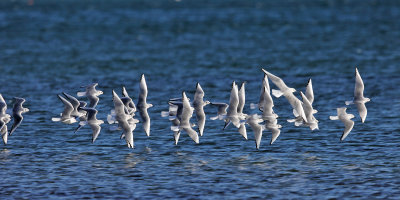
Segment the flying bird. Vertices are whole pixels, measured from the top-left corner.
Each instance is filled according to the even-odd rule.
[[[357,67],[355,70],[355,82],[354,97],[352,101],[346,101],[345,104],[348,105],[352,104],[356,104],[361,120],[362,123],[364,123],[367,116],[367,109],[365,105],[365,103],[369,102],[371,100],[368,98],[364,97],[364,84],[362,79],[359,73]]]
[[[144,74],[141,75],[140,88],[140,92],[138,100],[137,107],[139,111],[139,113],[142,119],[142,122],[143,128],[147,136],[150,136],[150,118],[147,109],[153,106],[152,104],[148,104],[147,101],[147,97],[148,93],[147,86]]]
[[[23,120],[23,118],[22,114],[28,112],[29,112],[29,110],[28,108],[24,108],[23,105],[25,101],[25,99],[24,98],[14,97],[14,102],[15,100],[13,107],[13,121],[14,121],[10,131],[9,133],[10,137],[14,131],[19,127]]]
[[[99,96],[103,94],[103,92],[99,90],[96,90],[96,86],[98,86],[98,83],[94,83],[87,86],[82,86],[82,88],[86,88],[86,91],[84,92],[78,92],[77,95],[79,97],[86,96],[89,100],[90,102],[89,107],[91,108],[95,108],[97,105],[99,101]]]
[[[355,117],[354,116],[353,114],[347,114],[346,111],[347,108],[345,107],[341,107],[343,108],[337,108],[337,116],[330,116],[330,120],[339,120],[343,122],[345,126],[343,133],[340,139],[342,141],[344,140],[353,128],[354,124],[354,121],[350,120]]]
[[[201,137],[203,134],[206,118],[206,116],[204,110],[204,106],[208,105],[210,103],[209,101],[205,101],[203,100],[204,96],[204,92],[202,88],[198,82],[196,85],[196,91],[194,96],[193,105],[193,106],[195,110],[198,127],[198,129]]]

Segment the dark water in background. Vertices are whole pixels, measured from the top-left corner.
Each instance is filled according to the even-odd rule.
[[[208,1],[134,1],[35,1],[32,7],[24,1],[0,1],[0,91],[7,100],[17,95],[27,99],[26,106],[32,111],[25,115],[24,122],[10,138],[7,146],[1,145],[0,158],[0,197],[33,199],[130,198],[152,199],[161,197],[206,199],[281,198],[332,198],[397,199],[400,194],[400,122],[400,39],[400,3],[395,1]],[[292,116],[286,99],[275,99],[275,112],[280,115],[279,123],[283,125],[281,135],[273,145],[269,146],[270,134],[265,130],[260,151],[255,149],[252,130],[248,128],[249,141],[245,141],[233,127],[221,132],[223,121],[207,121],[204,135],[197,146],[184,132],[178,146],[174,146],[172,133],[169,129],[170,122],[160,116],[160,112],[167,109],[166,99],[179,96],[183,89],[192,97],[196,81],[201,83],[208,100],[228,102],[231,81],[248,81],[246,113],[255,113],[247,105],[258,100],[262,75],[260,66],[283,78],[288,85],[303,91],[309,77],[313,78],[315,97],[314,107],[319,110],[320,131],[311,133],[308,128],[297,128],[285,121]],[[98,106],[99,118],[104,120],[112,107],[111,90],[124,85],[137,102],[140,73],[145,73],[149,89],[148,101],[156,106],[148,110],[152,119],[151,137],[147,138],[140,125],[134,132],[136,149],[130,150],[125,145],[125,141],[119,139],[120,132],[110,132],[105,124],[95,144],[90,144],[91,132],[88,126],[74,136],[72,126],[51,122],[50,118],[61,112],[62,106],[55,95],[63,91],[74,94],[80,86],[99,81],[99,89],[105,91]],[[358,116],[353,130],[343,143],[338,143],[343,126],[340,122],[328,120],[328,116],[336,113],[335,108],[344,105],[344,101],[352,98],[354,83],[354,65],[358,67],[365,84],[365,95],[373,100],[367,104],[368,116],[365,124],[361,124]],[[206,106],[207,116],[215,115],[215,109]],[[356,114],[356,109],[352,107],[347,111]]]

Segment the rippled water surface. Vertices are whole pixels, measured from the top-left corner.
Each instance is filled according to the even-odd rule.
[[[396,1],[234,1],[133,1],[10,1],[0,1],[0,92],[12,107],[11,97],[19,96],[27,99],[26,105],[31,111],[25,115],[23,123],[9,139],[7,146],[0,144],[0,198],[51,199],[113,198],[118,199],[134,198],[147,199],[163,198],[224,199],[270,198],[321,199],[333,198],[396,199],[400,194],[400,39],[400,4]],[[248,127],[249,141],[244,140],[233,126],[222,132],[223,122],[207,120],[204,135],[197,146],[184,132],[178,145],[174,145],[170,122],[160,116],[160,112],[167,109],[167,99],[180,96],[184,89],[192,99],[196,82],[200,82],[206,94],[204,99],[228,103],[231,81],[248,81],[245,113],[258,113],[249,107],[249,103],[258,101],[262,77],[261,67],[283,78],[289,86],[304,91],[308,78],[313,78],[315,97],[314,107],[320,112],[316,116],[320,123],[320,130],[313,132],[304,127],[295,127],[285,121],[291,117],[291,110],[285,98],[275,99],[275,112],[279,114],[279,123],[283,125],[281,135],[273,145],[269,145],[270,135],[268,131],[264,133],[260,150],[256,150],[252,131]],[[112,107],[111,91],[125,85],[136,102],[139,88],[138,82],[142,73],[146,74],[149,91],[148,101],[155,106],[149,110],[151,118],[151,136],[147,138],[140,124],[134,132],[136,149],[128,149],[118,132],[112,132],[105,123],[96,143],[91,144],[91,129],[86,127],[76,134],[72,133],[75,126],[53,123],[50,119],[62,111],[62,105],[55,95],[63,91],[73,94],[80,90],[80,86],[96,81],[104,92],[98,107],[98,118],[104,120]],[[365,84],[365,96],[373,100],[367,104],[368,114],[366,122],[362,125],[354,106],[347,111],[356,115],[356,125],[344,142],[339,142],[343,126],[340,121],[329,121],[327,116],[336,114],[335,108],[344,106],[344,100],[351,100],[353,94],[355,65],[358,67]],[[216,109],[209,106],[205,108],[208,117],[216,114]]]

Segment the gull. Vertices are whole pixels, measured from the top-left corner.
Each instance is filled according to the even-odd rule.
[[[171,123],[172,123],[172,127],[177,127],[180,125],[180,121],[178,118],[178,116],[181,116],[182,112],[183,104],[178,105],[172,104],[174,103],[169,102],[169,115]],[[180,134],[180,130],[175,130],[174,133],[174,137],[175,145],[177,145],[179,140]]]
[[[269,121],[271,124],[274,120],[275,122],[277,117],[278,119],[278,117],[277,113],[276,115],[273,109],[274,105],[273,100],[270,94],[270,90],[267,77],[263,80],[266,80],[267,84],[263,86],[262,99],[262,105],[260,105],[262,113],[262,119]]]
[[[259,123],[263,122],[259,115],[255,114],[254,115],[250,115],[246,120],[246,123],[249,124],[254,133],[255,138],[256,148],[259,149],[262,136],[262,133],[264,129],[264,126],[259,124]]]
[[[147,97],[148,93],[147,86],[144,74],[141,75],[140,88],[140,92],[138,101],[137,106],[138,109],[141,117],[142,118],[143,128],[147,136],[150,136],[150,118],[148,114],[147,109],[153,106],[152,104],[148,104],[147,101]]]
[[[83,101],[79,101],[78,111],[80,114],[79,121],[80,121],[77,128],[75,129],[74,133],[75,133],[81,129],[81,128],[87,124],[86,122],[87,120],[87,115],[86,117],[87,112],[81,108],[83,108],[86,107],[87,103]]]
[[[128,119],[132,117],[131,116],[126,114],[125,109],[126,109],[122,101],[119,97],[115,92],[114,90],[112,91],[113,97],[114,107],[115,113],[115,117],[118,122],[118,125],[122,128],[123,132],[120,138],[125,138],[128,148],[134,148],[133,133],[133,127],[129,124]]]
[[[198,125],[198,129],[201,137],[203,134],[205,123],[206,116],[204,110],[204,106],[208,105],[210,103],[209,101],[205,101],[203,100],[204,94],[204,92],[202,88],[198,82],[196,85],[196,91],[194,96],[193,105],[194,108],[196,113],[196,117]]]
[[[293,113],[296,117],[300,116],[306,123],[307,121],[303,108],[302,103],[293,93],[293,92],[297,91],[293,88],[290,88],[284,83],[282,79],[274,75],[263,69],[262,70],[268,77],[279,89],[280,90],[272,90],[272,94],[278,98],[283,95],[288,100],[291,105],[293,109]]]
[[[191,138],[195,143],[199,143],[199,137],[197,132],[193,129],[191,124],[190,122],[190,118],[191,118],[193,114],[194,108],[190,106],[190,103],[185,93],[186,92],[182,92],[182,112],[179,125],[178,127],[172,127],[170,128],[174,131],[178,131],[184,130]]]
[[[92,143],[94,143],[100,133],[101,129],[101,126],[99,126],[105,122],[102,120],[98,120],[96,117],[96,116],[98,112],[95,108],[89,108],[83,107],[81,109],[87,112],[87,123],[91,128],[93,132],[92,133]]]
[[[30,109],[22,107],[24,102],[25,102],[25,99],[17,97],[14,97],[14,100],[15,102],[13,106],[13,119],[14,121],[10,131],[9,133],[10,137],[14,131],[19,127],[23,120],[23,118],[22,114],[30,111],[28,110]]]
[[[367,116],[367,109],[365,105],[365,103],[369,102],[370,100],[369,98],[365,98],[363,93],[364,91],[364,84],[362,79],[359,73],[357,67],[355,70],[355,82],[354,97],[352,101],[346,101],[345,104],[348,105],[352,104],[356,104],[361,120],[362,123],[364,123]]]
[[[169,119],[172,123],[171,129],[174,133],[175,146],[176,144],[177,146],[179,139],[181,130],[179,128],[182,118],[183,106],[182,98],[173,98],[168,102],[169,106],[169,112],[168,110]],[[190,124],[192,128],[193,126],[194,128],[195,124]],[[191,133],[194,132],[191,130],[187,130]],[[187,98],[188,101],[191,99]]]
[[[209,118],[212,120],[217,120],[215,119],[224,120],[225,122],[225,126],[224,124],[223,130],[231,123],[237,128],[238,128],[240,134],[247,140],[247,136],[245,124],[246,123],[242,122],[237,111],[238,110],[239,100],[238,88],[235,82],[233,80],[232,87],[230,97],[229,105],[225,103],[212,103],[210,104],[218,106],[218,112],[217,116]]]
[[[73,107],[73,111],[71,112],[71,116],[76,117],[81,117],[82,115],[82,114],[78,109],[81,105],[80,101],[71,95],[68,94],[64,92],[62,94],[64,95],[71,104]]]
[[[0,93],[0,133],[1,133],[4,144],[7,144],[8,138],[8,132],[7,125],[10,121],[11,120],[11,116],[10,115],[6,113],[7,107],[7,105],[2,95]]]
[[[225,124],[223,129],[225,129],[231,122],[235,127],[239,128],[240,126],[240,121],[239,119],[237,110],[238,110],[239,101],[238,88],[235,82],[236,81],[233,81],[232,86],[230,97],[229,105],[227,110],[227,114],[225,120]]]
[[[71,124],[77,122],[77,120],[71,115],[74,110],[74,108],[72,104],[66,99],[60,95],[57,95],[57,96],[61,101],[64,105],[64,110],[61,114],[61,116],[62,117],[58,118],[53,117],[52,120],[53,121],[55,122],[60,121],[63,123],[67,124]]]
[[[307,96],[301,92],[300,92],[303,99],[303,107],[307,120],[308,121],[304,123],[305,125],[310,127],[311,130],[319,129],[318,124],[318,119],[317,121],[313,114],[314,112],[314,110],[312,106],[310,101],[309,101]]]
[[[353,114],[347,114],[346,111],[347,108],[345,107],[341,107],[343,108],[337,108],[337,116],[330,116],[330,120],[339,120],[343,122],[345,126],[345,128],[342,135],[340,139],[342,141],[345,139],[352,129],[354,125],[354,121],[350,120],[355,117],[354,116]]]
[[[223,120],[225,117],[227,113],[227,109],[229,105],[225,103],[216,102],[212,102],[209,104],[214,105],[218,107],[217,116],[211,117],[209,118],[212,120]]]
[[[123,97],[120,97],[120,98],[123,103],[125,107],[125,113],[133,117],[135,116],[136,108],[136,107],[133,101],[129,96],[127,92],[125,87],[122,87],[122,93]],[[109,124],[119,123],[115,120],[115,110],[111,110],[111,112],[108,116],[107,114],[107,120]]]
[[[86,91],[84,92],[78,92],[77,95],[79,97],[86,96],[89,100],[90,102],[89,107],[94,108],[96,107],[99,101],[99,96],[103,94],[103,92],[99,90],[96,90],[96,86],[98,86],[98,83],[94,83],[87,86],[82,86],[82,88],[86,88]]]
[[[272,136],[271,138],[270,145],[272,145],[276,140],[279,136],[281,131],[280,130],[280,129],[282,126],[278,124],[266,123],[265,125],[265,129],[266,128],[271,131]]]
[[[127,92],[125,87],[122,87],[122,93],[123,97],[120,98],[124,104],[127,108],[129,113],[132,117],[135,116],[136,108],[136,107],[133,101],[129,96]]]
[[[270,88],[268,82],[268,77],[266,76],[265,75],[264,80],[265,84],[263,86],[263,90],[262,95],[263,103],[260,107],[262,108],[262,117],[260,117],[264,120],[265,124],[264,127],[269,130],[270,130],[272,135],[270,143],[270,145],[274,143],[275,140],[279,137],[281,125],[277,124],[277,120],[278,116],[273,110],[274,105],[273,100],[270,94]]]

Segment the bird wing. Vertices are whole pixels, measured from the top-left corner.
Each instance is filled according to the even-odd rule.
[[[72,112],[74,109],[72,105],[68,100],[63,97],[59,95],[57,95],[58,97],[64,105],[64,111],[62,113],[62,118],[70,118],[70,116]]]
[[[341,116],[341,121],[344,123],[345,127],[342,135],[340,139],[342,142],[345,139],[352,129],[354,125],[354,121],[351,120],[347,118],[342,118]]]
[[[313,91],[312,82],[311,78],[310,78],[307,85],[305,95],[310,103],[311,104],[313,103],[314,99],[314,95]]]
[[[364,123],[365,120],[367,116],[367,109],[365,105],[365,103],[356,103],[357,108],[360,116],[361,118],[362,123]]]
[[[92,143],[94,143],[100,133],[101,129],[100,125],[96,124],[89,124],[93,132],[92,133]]]
[[[362,99],[364,97],[363,94],[364,88],[364,84],[362,79],[359,73],[357,68],[356,67],[355,78],[355,83],[354,98],[357,99]]]
[[[182,129],[190,136],[190,137],[194,142],[198,144],[199,142],[199,138],[198,134],[193,128],[189,127],[186,127]]]

